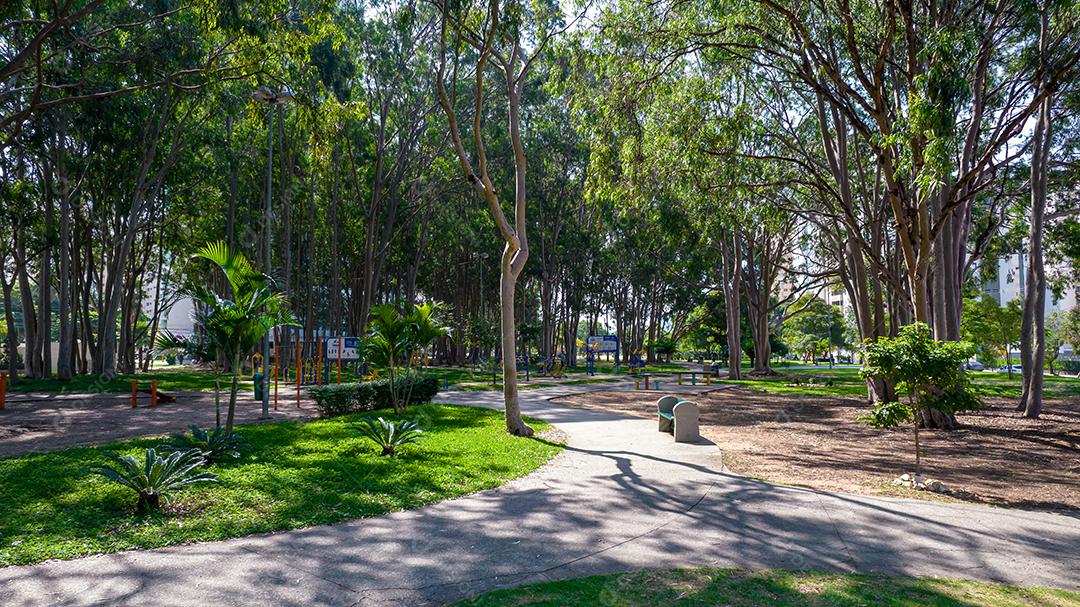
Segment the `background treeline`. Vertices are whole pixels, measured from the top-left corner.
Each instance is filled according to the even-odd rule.
[[[1080,235],[1077,222],[1079,9],[1072,1],[880,2],[741,0],[734,2],[611,2],[555,18],[569,25],[537,53],[522,90],[522,130],[527,159],[529,258],[517,290],[518,349],[577,358],[581,335],[617,332],[626,351],[668,358],[678,345],[739,360],[748,352],[755,372],[768,373],[787,324],[808,313],[830,318],[811,295],[824,288],[843,288],[854,310],[851,341],[889,335],[915,320],[928,323],[940,339],[961,339],[964,308],[1002,254],[1024,251],[1027,267],[1020,342],[1028,413],[1037,414],[1046,335],[1042,296],[1046,284],[1074,288]],[[10,3],[0,10],[0,257],[7,366],[15,374],[15,345],[26,342],[25,374],[35,377],[145,370],[160,321],[173,302],[191,250],[222,238],[260,264],[266,238],[273,249],[270,271],[285,291],[310,343],[317,330],[360,334],[374,304],[435,298],[450,304],[451,336],[438,346],[441,362],[458,363],[492,355],[498,342],[498,261],[502,247],[490,214],[460,172],[434,86],[442,5],[423,2],[68,1]],[[478,124],[487,143],[489,172],[502,191],[513,191],[514,159],[505,113],[506,81],[488,77],[480,116],[471,115],[470,48],[453,49],[454,99],[466,140]],[[576,7],[496,0],[522,47],[535,48],[527,24]],[[271,108],[251,98],[258,86],[294,94],[292,102]],[[890,386],[870,383],[871,398],[889,396]],[[263,219],[269,177],[272,221]],[[53,341],[59,345],[59,364],[51,369]],[[465,7],[483,14],[487,2]]]

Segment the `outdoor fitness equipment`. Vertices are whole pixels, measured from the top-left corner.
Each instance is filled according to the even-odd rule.
[[[589,376],[595,376],[596,372],[596,363],[599,355],[600,343],[591,343],[586,345],[585,349],[586,363],[586,371]]]
[[[630,359],[628,363],[628,374],[633,375],[645,373],[647,365],[642,358],[642,350],[638,350],[630,353]]]
[[[566,378],[563,369],[564,365],[563,358],[561,354],[556,353],[546,359],[540,372],[542,377],[557,378]]]

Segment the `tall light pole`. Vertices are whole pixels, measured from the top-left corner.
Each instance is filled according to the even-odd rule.
[[[267,159],[266,192],[264,211],[264,230],[265,228],[263,259],[263,271],[269,275],[271,270],[272,199],[273,142],[274,114],[272,112],[268,118],[267,145]],[[281,106],[293,99],[293,94],[287,89],[275,91],[266,86],[260,86],[252,94],[252,98],[271,107],[276,107],[279,121],[280,117]],[[262,418],[269,418],[269,387],[270,333],[263,338],[262,351]]]

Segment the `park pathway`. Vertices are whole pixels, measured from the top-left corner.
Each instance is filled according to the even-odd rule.
[[[774,485],[723,473],[717,444],[679,445],[656,429],[655,422],[550,403],[551,397],[572,392],[613,389],[603,384],[522,391],[522,405],[527,414],[553,422],[570,438],[566,451],[533,475],[494,489],[412,511],[334,525],[231,540],[0,569],[0,604],[11,607],[37,605],[438,605],[498,587],[645,567],[712,566],[810,568],[920,576],[948,576],[1070,588],[1080,588],[1080,517],[1069,515],[837,494]],[[499,407],[499,393],[447,393],[436,400]]]

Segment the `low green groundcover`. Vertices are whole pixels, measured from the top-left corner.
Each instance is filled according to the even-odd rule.
[[[943,579],[924,579],[776,570],[755,572],[708,568],[662,571],[642,571],[624,574],[598,576],[518,587],[514,589],[497,591],[460,603],[455,607],[504,607],[513,606],[546,607],[669,607],[761,606],[854,607],[1060,607],[1080,605],[1080,592],[1018,587],[999,584]]]
[[[319,525],[417,507],[492,487],[533,471],[556,454],[562,446],[536,438],[520,438],[506,434],[501,412],[479,408],[443,405],[412,406],[403,418],[419,420],[427,435],[420,443],[403,447],[397,458],[381,457],[378,449],[352,428],[363,413],[304,423],[288,422],[238,427],[251,449],[239,460],[210,467],[221,481],[182,489],[162,512],[136,515],[134,493],[88,472],[103,461],[99,448],[76,448],[0,460],[0,566],[197,541],[217,540],[261,532]],[[116,452],[135,454],[160,443],[161,438],[128,440],[103,446]],[[380,411],[376,414],[394,420],[392,412]],[[531,420],[537,431],[547,426]]]

